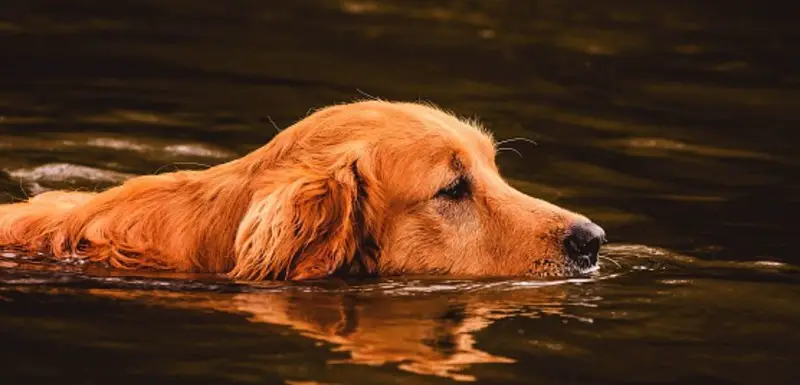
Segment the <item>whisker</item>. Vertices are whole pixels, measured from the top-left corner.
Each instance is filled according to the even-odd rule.
[[[20,190],[24,196],[25,196],[26,200],[30,200],[30,197],[27,193],[23,184],[23,180],[21,179],[19,179],[19,186]]]
[[[531,139],[522,137],[517,137],[513,138],[502,140],[496,143],[496,146],[500,146],[509,143],[520,141],[526,142],[534,145],[538,145],[538,143]]]
[[[175,166],[172,164],[164,164],[156,169],[153,173],[155,175],[159,174],[161,171],[167,167],[171,166]],[[173,171],[177,171],[177,169]]]
[[[204,164],[205,163],[191,162],[173,162],[171,163],[165,164],[156,169],[153,173],[154,175],[159,173],[160,172],[165,168],[170,166],[179,166],[183,165],[196,166],[208,168],[214,167],[212,165]],[[175,171],[179,171],[179,168],[175,167]]]
[[[523,158],[523,156],[520,151],[517,150],[513,148],[505,147],[499,147],[501,148],[497,148],[497,152],[506,151],[510,151],[515,153],[521,158]]]
[[[10,203],[16,203],[25,201],[25,199],[18,198],[18,197],[10,193],[6,192],[5,195],[6,195],[12,199],[12,202]]]
[[[618,268],[622,268],[622,266],[612,258],[606,256],[598,255],[598,259],[605,260],[609,261],[616,265]]]
[[[281,130],[275,122],[270,116],[265,116],[264,118],[269,121],[278,133],[282,132],[281,131]]]
[[[205,163],[191,162],[174,162],[171,164],[178,165],[187,165],[203,167],[208,168],[214,167],[212,165],[204,164]]]
[[[357,92],[363,96],[364,96],[373,100],[380,100],[380,99],[363,91],[359,89],[356,89]]]

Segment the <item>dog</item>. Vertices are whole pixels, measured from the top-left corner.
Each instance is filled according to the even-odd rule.
[[[605,231],[584,216],[524,194],[510,186],[500,175],[495,160],[496,146],[489,132],[476,122],[464,120],[428,104],[372,100],[332,106],[316,111],[278,134],[268,144],[236,160],[200,171],[183,171],[132,178],[121,185],[99,193],[50,191],[23,202],[0,206],[0,248],[107,264],[120,269],[150,269],[225,274],[233,280],[302,280],[341,276],[441,275],[484,277],[538,277],[571,275],[596,269],[600,247],[605,241]]]

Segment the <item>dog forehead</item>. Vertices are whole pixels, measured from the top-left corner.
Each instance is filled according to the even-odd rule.
[[[437,166],[441,164],[449,167],[456,155],[463,164],[470,164],[474,162],[493,162],[495,150],[491,135],[475,122],[460,119],[454,115],[431,105],[415,103],[378,101],[374,100],[359,102],[331,107],[316,113],[312,120],[318,122],[311,137],[322,143],[368,143],[384,164],[392,163],[392,169],[396,171],[406,169],[410,172],[418,172],[421,168]],[[321,146],[311,145],[315,149]]]
[[[494,145],[490,134],[474,121],[462,120],[452,114],[430,104],[371,100],[329,107],[312,115],[309,120],[321,123],[313,125],[318,136],[334,135],[340,140],[352,140],[359,138],[397,145],[406,142],[417,142],[416,145],[423,145],[420,140],[430,141],[431,147],[447,144],[451,147],[458,145],[468,147],[472,150],[494,153]],[[320,126],[328,127],[328,130],[319,130]]]
[[[409,115],[408,119],[417,124],[405,124],[408,129],[418,131],[417,134],[424,136],[425,140],[419,144],[423,147],[442,147],[446,150],[458,152],[493,157],[495,150],[492,135],[475,121],[461,119],[453,114],[431,105],[412,103],[396,103],[394,107]]]

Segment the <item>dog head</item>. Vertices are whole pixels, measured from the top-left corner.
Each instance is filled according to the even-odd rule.
[[[545,276],[571,274],[594,268],[604,237],[603,230],[585,217],[515,190],[500,175],[495,159],[496,148],[490,135],[482,127],[426,105],[370,101],[331,107],[316,112],[282,132],[267,145],[237,162],[240,172],[247,173],[253,197],[236,236],[236,264],[230,275],[244,279],[309,279],[341,274],[395,275],[526,276]]]

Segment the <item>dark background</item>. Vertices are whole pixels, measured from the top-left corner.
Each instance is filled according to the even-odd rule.
[[[358,91],[386,99],[431,101],[465,116],[480,116],[498,139],[520,136],[536,139],[538,147],[517,143],[523,160],[507,152],[499,159],[505,173],[527,192],[587,213],[607,228],[611,240],[661,246],[711,259],[775,259],[796,262],[798,196],[796,138],[800,81],[797,50],[800,38],[795,9],[780,3],[733,1],[301,1],[275,3],[260,1],[33,1],[7,1],[0,9],[0,111],[6,118],[1,125],[0,167],[9,172],[55,162],[137,174],[150,173],[171,162],[194,161],[211,165],[245,153],[269,140],[274,133],[267,116],[283,127],[305,116],[309,109],[366,97]],[[229,156],[200,159],[181,153],[164,156],[101,146],[62,146],[55,138],[74,132],[72,138],[119,138],[130,141],[192,141],[224,149]],[[8,194],[21,197],[18,180],[1,182]]]
[[[391,277],[365,282],[253,283],[207,282],[192,276],[119,274],[108,270],[20,261],[0,252],[0,384],[200,383],[267,384],[302,380],[312,384],[452,384],[452,374],[474,376],[480,383],[617,384],[750,384],[797,383],[800,311],[797,305],[800,186],[797,130],[800,123],[800,13],[791,2],[752,1],[582,0],[483,1],[333,0],[297,1],[137,0],[3,0],[0,13],[0,204],[52,188],[99,190],[136,175],[203,167],[231,160],[269,141],[277,130],[305,117],[310,109],[374,96],[395,100],[426,100],[468,117],[479,116],[499,140],[524,136],[539,144],[513,143],[523,158],[506,151],[497,158],[504,175],[520,190],[586,214],[606,228],[610,240],[597,275],[562,281],[511,280],[496,282]],[[288,320],[368,329],[386,340],[325,342],[284,322],[257,319],[253,313],[279,314],[286,304]],[[514,363],[439,366],[451,372],[425,376],[402,368],[402,363],[433,364],[422,351],[444,358],[470,359],[456,340],[489,356],[510,357]],[[349,361],[351,347],[397,352],[399,358],[376,367]],[[431,336],[414,334],[420,325],[431,327]],[[736,261],[784,261],[786,265]]]

